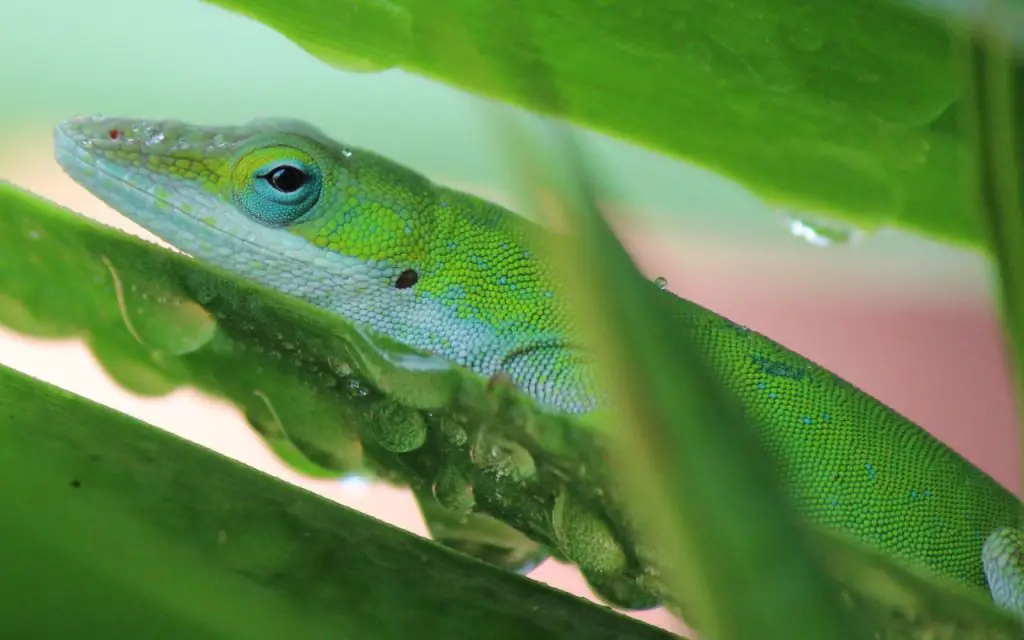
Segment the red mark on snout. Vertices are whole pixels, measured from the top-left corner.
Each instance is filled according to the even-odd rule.
[[[117,129],[112,129],[108,131],[108,137],[112,140],[118,140],[121,136],[121,131]]]

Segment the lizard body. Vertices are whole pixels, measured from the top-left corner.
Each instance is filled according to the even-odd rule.
[[[603,402],[587,356],[578,349],[570,291],[534,252],[554,234],[497,205],[435,184],[417,173],[370,152],[341,145],[305,123],[268,119],[237,127],[201,127],[179,122],[116,118],[77,118],[56,127],[55,156],[68,174],[118,211],[192,256],[337,313],[351,321],[489,376],[501,373],[546,408],[585,414]],[[690,331],[721,382],[737,394],[802,514],[814,522],[851,533],[868,544],[992,594],[998,604],[1024,614],[1024,567],[1020,565],[1022,512],[1018,498],[918,426],[840,378],[760,334],[740,326],[696,304],[668,293],[681,330]]]

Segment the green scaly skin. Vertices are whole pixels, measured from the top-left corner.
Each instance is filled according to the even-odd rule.
[[[575,345],[570,292],[534,254],[553,234],[495,204],[433,184],[424,177],[370,152],[336,143],[306,123],[269,119],[237,127],[201,127],[179,122],[115,118],[78,118],[61,124],[55,131],[57,160],[70,176],[123,214],[190,255],[334,312],[353,322],[490,376],[503,375],[547,409],[585,414],[603,403],[586,356]],[[990,593],[998,604],[1024,615],[1021,504],[1013,494],[917,426],[838,377],[772,341],[691,302],[672,297],[681,330],[691,331],[722,381],[739,396],[802,512],[813,522],[847,532],[880,549]]]

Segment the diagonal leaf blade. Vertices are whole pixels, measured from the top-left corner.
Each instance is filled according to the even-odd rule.
[[[560,139],[567,180],[556,188],[571,241],[563,241],[551,253],[575,291],[581,325],[590,329],[588,346],[602,370],[614,405],[605,418],[609,448],[629,511],[651,540],[650,561],[663,572],[675,605],[710,638],[854,638],[850,620],[839,605],[837,584],[825,575],[808,549],[809,540],[737,404],[720,384],[667,304],[680,302],[651,283],[636,268],[595,205],[594,178],[569,134],[559,127],[551,135]]]
[[[1024,396],[1024,202],[1021,191],[1024,178],[1024,124],[1020,116],[1024,103],[1024,57],[1012,47],[1006,35],[993,22],[991,28],[985,28],[987,21],[973,27],[963,27],[960,45],[959,70],[970,106],[964,110],[963,123],[966,137],[972,142],[969,169],[975,196],[974,208],[981,222],[999,277],[1000,297],[1011,375],[1016,380],[1018,408]],[[992,6],[992,18],[1009,3],[995,2]],[[1020,484],[1024,488],[1024,474]]]
[[[290,638],[456,638],[482,634],[502,638],[668,638],[672,635],[517,575],[493,568],[287,484],[138,421],[5,368],[0,368],[0,480],[5,488],[0,504],[5,575],[0,592],[0,626],[5,637]]]

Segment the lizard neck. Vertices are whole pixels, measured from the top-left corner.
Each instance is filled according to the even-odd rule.
[[[426,250],[417,264],[389,266],[392,271],[414,271],[415,283],[403,288],[395,286],[379,287],[375,293],[351,291],[359,284],[338,278],[338,285],[325,307],[408,345],[428,351],[489,376],[497,372],[510,353],[543,345],[565,345],[572,330],[564,310],[564,297],[544,262],[535,256],[541,242],[549,241],[548,231],[494,204],[459,192],[436,186],[436,193],[416,214],[417,233],[423,233]]]

